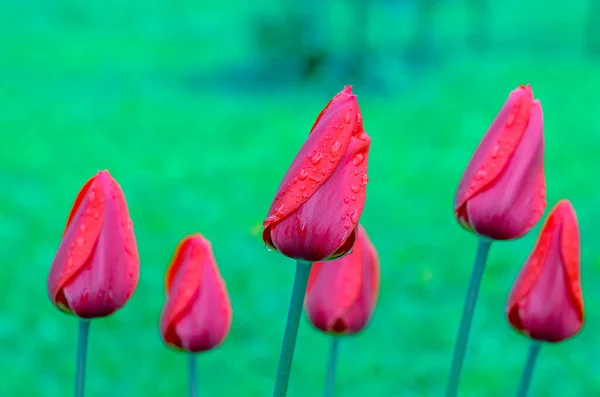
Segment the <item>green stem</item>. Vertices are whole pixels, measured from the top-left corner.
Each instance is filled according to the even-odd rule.
[[[334,397],[334,382],[336,366],[337,362],[338,351],[339,337],[332,337],[329,353],[329,357],[327,369],[327,373],[325,393],[325,397]]]
[[[197,375],[197,367],[196,356],[193,352],[189,356],[188,366],[189,374],[189,397],[196,397],[197,395],[198,382]]]
[[[80,319],[79,324],[79,330],[77,354],[75,383],[75,397],[84,397],[85,382],[86,362],[90,321],[91,320],[86,319]]]
[[[468,343],[471,326],[480,286],[492,241],[481,238],[478,243],[475,261],[464,304],[462,316],[456,341],[454,348],[454,352],[446,391],[446,397],[456,397],[458,392],[459,383],[465,355]]]
[[[528,392],[532,377],[535,365],[541,346],[541,342],[537,341],[532,341],[530,345],[526,363],[520,380],[518,391],[516,395],[518,397],[526,397]]]
[[[312,263],[297,261],[295,276],[284,335],[274,389],[273,397],[285,397],[287,393],[292,363],[295,347],[305,294]]]

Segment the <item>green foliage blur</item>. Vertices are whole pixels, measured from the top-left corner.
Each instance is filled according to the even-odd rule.
[[[368,13],[354,13],[357,1],[305,2],[319,26],[307,33],[295,31],[290,1],[102,1],[1,0],[0,11],[0,397],[72,396],[78,321],[53,308],[46,294],[46,278],[71,205],[81,185],[99,169],[107,169],[120,182],[129,204],[141,258],[141,278],[135,295],[122,311],[92,323],[87,375],[87,397],[185,396],[187,377],[185,356],[164,347],[158,334],[158,321],[164,297],[163,274],[180,237],[198,231],[211,240],[235,309],[231,334],[222,347],[199,357],[200,396],[269,396],[272,389],[295,265],[283,256],[266,251],[260,237],[261,225],[280,181],[321,109],[346,84],[354,84],[367,132],[372,138],[367,203],[362,220],[380,254],[382,265],[381,297],[373,320],[364,333],[341,341],[337,392],[340,397],[442,396],[477,239],[458,226],[451,211],[455,188],[476,145],[512,88],[530,82],[544,109],[549,207],[562,197],[571,199],[580,219],[586,324],[580,335],[567,342],[542,348],[530,396],[600,396],[598,369],[600,318],[600,187],[598,183],[600,139],[600,62],[591,55],[588,1],[572,0],[566,5],[538,0],[491,2],[474,17],[470,0],[427,2],[386,0],[368,2]],[[520,240],[494,244],[482,286],[462,381],[461,396],[505,397],[514,394],[529,342],[506,325],[503,306],[512,282],[537,237],[538,227]],[[302,321],[288,396],[311,397],[322,394],[328,338]],[[344,67],[362,58],[362,74]],[[332,56],[341,60],[330,67],[321,60]]]

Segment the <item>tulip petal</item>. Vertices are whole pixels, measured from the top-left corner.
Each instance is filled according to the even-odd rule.
[[[560,252],[560,244],[556,241],[552,241],[550,245],[551,248],[540,275],[529,294],[524,297],[518,308],[523,329],[531,338],[551,342],[557,342],[568,338],[576,334],[580,328],[581,322],[578,316],[578,311],[570,295]],[[560,233],[555,233],[551,240],[557,240]]]
[[[355,103],[356,96],[351,92],[351,87],[346,87],[343,91],[336,95],[319,115],[307,139],[290,166],[283,179],[263,225],[265,229],[263,237],[269,243],[268,230],[271,225],[284,218],[289,216],[313,196],[316,191],[327,182],[337,169],[345,154],[348,149],[350,138],[355,131],[353,121],[357,119],[359,110]]]
[[[63,293],[63,288],[84,266],[88,261],[94,249],[104,222],[104,193],[102,184],[95,178],[91,178],[84,186],[77,197],[67,223],[66,229],[52,264],[48,280],[48,290],[51,301],[63,311],[70,314],[71,310]]]
[[[522,140],[500,174],[495,179],[493,187],[485,188],[465,203],[466,216],[472,228],[479,234],[495,239],[502,240],[520,237],[528,231],[539,221],[546,207],[546,187],[543,166],[543,119],[541,107],[538,101],[535,101],[531,113],[531,118]]]
[[[230,301],[225,288],[223,280],[213,258],[205,260],[203,265],[202,290],[198,289],[188,312],[175,324],[175,332],[178,336],[185,350],[191,352],[202,352],[216,347],[222,343],[228,334],[231,326],[232,311]]]
[[[460,211],[467,201],[483,190],[499,176],[516,150],[529,122],[530,113],[534,100],[530,85],[519,87],[511,92],[508,98],[492,123],[475,152],[466,169],[456,194],[455,210]]]
[[[507,304],[507,316],[509,321],[516,329],[525,333],[534,339],[557,342],[575,335],[579,330],[583,322],[583,300],[581,291],[580,274],[579,234],[575,212],[568,200],[561,200],[552,210],[541,229],[539,238],[511,290]]]
[[[108,172],[104,171],[97,174],[98,185],[102,186],[103,200],[102,228],[96,239],[94,249],[83,267],[79,271],[63,288],[64,295],[72,311],[81,318],[95,318],[107,316],[123,306],[132,295],[136,287],[139,275],[139,262],[136,243],[126,203],[121,188]]]
[[[166,342],[176,348],[182,344],[175,330],[175,324],[179,321],[191,310],[194,300],[197,296],[202,281],[203,269],[205,262],[202,246],[209,243],[198,236],[192,235],[184,238],[179,244],[166,276],[168,294],[167,298],[161,319],[161,330]]]

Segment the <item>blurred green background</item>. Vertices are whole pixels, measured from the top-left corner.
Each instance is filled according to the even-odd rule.
[[[337,396],[442,396],[477,240],[458,226],[452,214],[453,194],[471,154],[511,89],[530,82],[545,112],[547,184],[550,207],[562,196],[573,200],[581,225],[583,285],[587,316],[583,332],[571,341],[542,348],[530,396],[600,396],[598,369],[600,317],[600,188],[597,181],[600,144],[600,109],[599,12],[592,0],[573,0],[568,3],[473,0],[334,0],[325,2],[259,1],[102,1],[0,0],[0,314],[0,396],[72,396],[77,322],[54,309],[46,295],[46,278],[74,197],[83,183],[98,170],[108,168],[126,192],[141,255],[141,278],[135,295],[121,312],[92,323],[86,396],[185,396],[186,357],[163,347],[156,327],[163,302],[163,274],[177,242],[184,234],[199,231],[211,240],[233,302],[234,318],[231,334],[222,347],[199,357],[201,396],[267,396],[271,395],[295,265],[283,256],[266,251],[259,236],[263,220],[280,181],[321,109],[346,84],[353,84],[372,143],[367,203],[362,220],[381,256],[382,290],[374,319],[364,334],[341,341]],[[538,227],[518,241],[494,244],[483,283],[462,383],[461,396],[503,397],[514,393],[527,350],[527,340],[511,330],[504,319],[504,303],[512,282],[537,237]],[[302,321],[290,387],[289,397],[321,396],[328,339]]]

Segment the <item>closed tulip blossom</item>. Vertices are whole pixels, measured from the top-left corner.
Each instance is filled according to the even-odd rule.
[[[232,308],[225,284],[217,266],[210,242],[199,233],[184,237],[176,248],[175,253],[166,273],[165,280],[167,297],[160,323],[161,334],[166,344],[174,348],[194,353],[209,350],[221,344],[229,333],[232,320]]]
[[[53,261],[48,279],[48,291],[50,299],[60,310],[84,318],[95,318],[110,315],[124,305],[132,295],[137,285],[139,274],[139,260],[135,237],[125,198],[120,187],[107,171],[101,171],[84,185],[76,199],[68,219],[59,248]]]
[[[584,312],[580,276],[580,243],[578,226],[575,211],[568,200],[562,200],[552,210],[542,228],[537,242],[512,288],[506,307],[508,322],[517,330],[535,340],[550,342],[557,342],[570,338],[578,333],[583,326]]]
[[[275,383],[273,397],[283,397],[287,395],[291,367],[309,274],[313,262],[331,260],[342,257],[352,250],[357,234],[357,227],[366,200],[367,170],[370,139],[364,130],[359,106],[350,86],[346,87],[334,97],[321,112],[314,123],[306,140],[284,176],[264,222],[263,241],[267,247],[297,261],[295,277]]]
[[[543,164],[544,147],[542,106],[539,101],[535,99],[530,85],[521,85],[511,92],[490,126],[471,158],[459,184],[454,200],[454,214],[459,223],[466,229],[476,234],[479,238],[478,247],[469,285],[467,290],[454,351],[445,397],[453,397],[457,396],[460,377],[468,342],[473,315],[492,240],[509,240],[522,237],[539,221],[546,207],[546,188]]]
[[[81,317],[80,327],[76,381],[76,396],[83,396],[85,360],[90,319],[108,316],[124,306],[135,290],[139,276],[139,258],[132,223],[124,196],[120,186],[107,171],[100,171],[83,186],[76,199],[71,211],[59,246],[50,270],[47,287],[50,299],[61,311]]]
[[[331,262],[318,262],[313,264],[308,283],[305,304],[305,309],[311,323],[320,330],[334,335],[343,334],[353,334],[359,332],[369,322],[375,307],[378,297],[380,278],[380,266],[377,252],[363,227],[359,226],[356,240],[352,253]]]
[[[210,242],[198,233],[184,237],[177,246],[173,257],[165,275],[166,300],[160,321],[160,333],[165,343],[175,349],[195,353],[207,351],[220,345],[226,338],[230,330],[232,319],[232,309],[230,299],[223,279],[219,271]],[[195,354],[189,354],[189,396],[197,396],[197,375]]]
[[[531,86],[520,86],[511,93],[489,128],[468,164],[458,188],[455,199],[454,211],[458,222],[467,229],[487,238],[497,240],[506,240],[520,237],[527,233],[540,219],[546,207],[546,188],[543,164],[544,141],[543,136],[543,116],[540,102],[534,99]]]
[[[525,397],[529,388],[535,363],[542,343],[546,342],[555,343],[568,339],[576,335],[582,329],[584,318],[584,309],[580,275],[580,241],[578,223],[574,209],[568,200],[560,200],[551,211],[542,227],[537,241],[514,284],[508,298],[506,309],[508,321],[514,329],[532,339],[527,359],[519,385],[517,396]]]
[[[356,227],[363,210],[366,194],[368,154],[371,140],[364,130],[359,105],[349,85],[329,102],[320,114],[313,126],[307,139],[283,178],[264,224],[263,240],[267,246],[293,259],[311,262],[333,259],[344,255],[352,248],[356,235]]]

